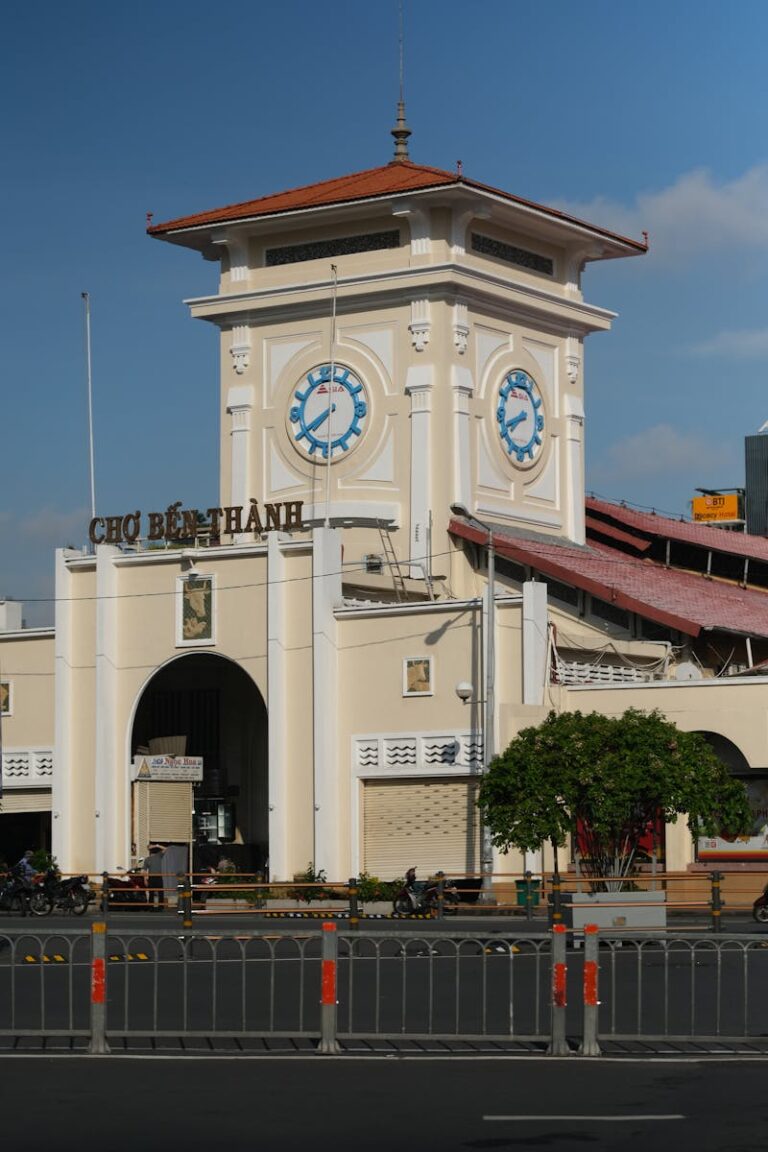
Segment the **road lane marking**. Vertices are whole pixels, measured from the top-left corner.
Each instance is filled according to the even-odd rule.
[[[615,1122],[662,1121],[683,1120],[687,1117],[682,1114],[638,1114],[616,1115],[588,1115],[582,1114],[560,1115],[532,1114],[530,1115],[493,1115],[483,1116],[483,1121],[526,1122]]]

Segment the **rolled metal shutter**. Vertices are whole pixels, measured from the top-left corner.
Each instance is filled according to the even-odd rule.
[[[137,851],[140,856],[145,853],[147,844],[151,842],[168,843],[189,843],[192,838],[192,819],[193,797],[191,782],[137,781],[134,786],[135,822]]]
[[[455,876],[479,871],[480,821],[476,806],[477,780],[451,777],[420,780],[378,780],[364,782],[364,809],[363,856],[365,872],[385,880],[401,876],[413,865],[422,879],[439,870]]]
[[[5,815],[15,813],[50,812],[52,807],[52,795],[49,789],[39,789],[26,791],[6,789],[3,793],[0,808],[0,814]]]

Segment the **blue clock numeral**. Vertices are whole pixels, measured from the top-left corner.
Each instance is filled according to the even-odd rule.
[[[333,373],[330,364],[325,364],[306,374],[307,386],[303,392],[297,388],[294,394],[295,404],[289,409],[289,421],[297,427],[293,435],[296,442],[301,443],[308,455],[313,456],[317,451],[327,460],[330,449],[331,458],[336,449],[346,452],[351,445],[352,440],[362,435],[361,421],[366,417],[368,409],[364,399],[363,386],[346,366],[334,366]],[[330,447],[328,441],[328,427],[326,423],[339,406],[331,400],[335,394],[340,403],[342,391],[352,400],[351,415],[346,427],[337,432],[332,430]],[[320,412],[309,420],[307,414],[308,402],[314,394],[324,397],[327,393],[329,404]]]
[[[508,455],[521,464],[527,461],[532,462],[538,449],[543,443],[540,433],[544,431],[545,419],[543,412],[539,411],[542,407],[542,399],[538,392],[538,385],[525,371],[514,371],[507,375],[499,389],[499,397],[496,412],[496,419],[500,437]],[[521,444],[514,439],[512,434],[519,425],[525,425],[528,419],[528,413],[525,408],[516,412],[511,418],[507,419],[507,404],[510,394],[519,401],[524,399],[529,404],[533,417],[529,438],[525,443]]]

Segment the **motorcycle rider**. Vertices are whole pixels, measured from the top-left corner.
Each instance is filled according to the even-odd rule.
[[[34,855],[33,850],[26,850],[15,867],[23,878],[30,881],[38,874],[32,865],[31,861]]]

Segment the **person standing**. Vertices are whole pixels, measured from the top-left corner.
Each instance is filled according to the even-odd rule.
[[[163,857],[165,850],[164,846],[152,843],[148,845],[148,854],[144,861],[144,868],[146,877],[150,909],[161,911],[164,905]]]

